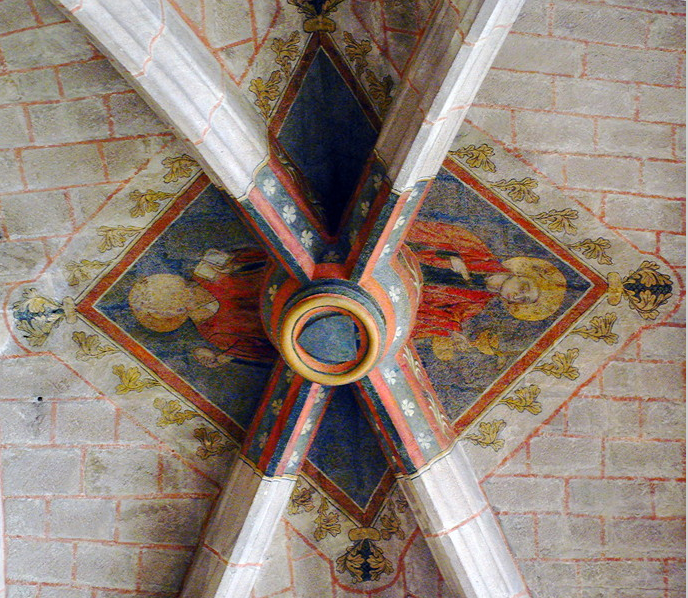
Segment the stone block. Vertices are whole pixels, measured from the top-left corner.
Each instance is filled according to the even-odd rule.
[[[162,491],[166,493],[187,493],[216,495],[219,491],[218,485],[212,480],[190,467],[177,457],[167,454],[161,454],[162,466]]]
[[[318,555],[315,555],[297,562],[293,572],[294,580],[294,587],[299,588],[308,588],[313,594],[323,598],[333,598],[332,579],[328,562]]]
[[[650,516],[652,512],[651,487],[649,482],[630,480],[571,479],[569,483],[569,506],[571,513],[588,515],[615,516],[623,517],[628,516]]]
[[[34,0],[33,3],[41,21],[45,24],[50,24],[58,22],[66,22],[67,18],[54,6],[49,1],[43,0]]]
[[[51,504],[51,535],[59,538],[96,539],[110,540],[114,538],[116,502],[112,500],[99,499],[75,498],[73,499],[54,499]]]
[[[533,515],[500,515],[498,519],[509,546],[513,554],[517,558],[527,558],[532,557],[535,553],[535,535]]]
[[[43,245],[40,241],[19,241],[17,242],[4,244],[0,256],[0,283],[5,283],[20,280],[30,280],[36,277],[42,268],[45,266],[47,259]],[[19,387],[14,387],[15,390]]]
[[[70,209],[63,192],[59,191],[54,192],[32,193],[9,195],[2,198],[2,210],[9,235],[13,238],[32,237],[46,235],[67,234],[71,232]],[[41,214],[41,218],[27,216],[37,212]]]
[[[562,598],[562,592],[566,596],[571,596],[578,592],[579,586],[576,573],[577,563],[549,562],[533,559],[521,561],[521,568],[529,589],[534,597],[541,598]]]
[[[131,90],[131,86],[124,79],[104,58],[87,62],[72,64],[60,67],[59,74],[66,98],[89,97],[98,94],[105,94]]]
[[[634,96],[636,92],[634,88],[624,84],[606,81],[578,79],[558,76],[555,80],[556,96],[556,109],[558,110],[595,115],[599,115],[632,118],[634,114]]]
[[[79,492],[80,480],[80,451],[76,449],[36,448],[12,448],[2,451],[2,458],[4,485],[3,489],[5,496],[22,495],[46,495],[75,494]]]
[[[670,439],[679,440],[685,438],[686,428],[686,411],[685,404],[655,401],[642,404],[643,422],[643,436],[648,438],[659,439]]]
[[[168,132],[169,128],[163,123],[159,119],[143,100],[135,93],[113,95],[110,99],[110,112],[114,125],[115,136],[146,135]]]
[[[290,585],[290,562],[288,548],[288,540],[286,536],[286,530],[284,524],[278,524],[269,548],[265,556],[262,568],[255,585],[254,589],[258,597],[266,596],[287,589]]]
[[[585,45],[580,43],[537,37],[532,37],[511,33],[507,37],[493,64],[494,68],[522,71],[577,76],[582,73],[582,63]]]
[[[102,185],[73,188],[68,191],[74,211],[75,217],[77,224],[83,223],[86,219],[90,218],[99,207],[116,191],[118,186],[115,184],[102,184]]]
[[[685,16],[673,15],[653,15],[649,30],[647,45],[653,47],[677,50],[685,50],[686,30],[686,21]]]
[[[584,438],[548,437],[541,436],[533,438],[530,444],[530,463],[532,472],[536,474],[567,476],[572,475],[599,475],[601,471],[601,441]]]
[[[92,495],[133,495],[153,493],[158,490],[158,457],[157,451],[145,449],[131,448],[110,448],[106,449],[94,448],[89,448],[86,453],[85,474],[85,485],[86,493]]]
[[[7,594],[7,598],[36,598],[39,589],[38,585],[29,585],[11,584],[7,584],[6,587]]]
[[[516,512],[551,511],[560,512],[563,508],[564,481],[559,479],[528,477],[491,477],[486,480],[483,485],[491,506],[498,512],[504,511],[512,513]]]
[[[405,558],[405,574],[406,588],[412,595],[423,596],[431,596],[437,593],[439,573],[433,556],[427,544],[419,533],[416,539],[409,548]]]
[[[164,137],[148,137],[150,138],[107,142],[103,144],[103,151],[111,180],[122,180],[129,179],[157,153],[168,140]]]
[[[610,476],[632,476],[650,478],[671,478],[680,477],[683,472],[683,448],[680,443],[655,441],[620,441],[611,440],[606,443],[605,466],[606,474]]]
[[[613,7],[594,6],[581,2],[560,2],[555,4],[553,19],[553,33],[557,36],[572,38],[588,41],[641,46],[645,46],[645,33],[651,18],[647,13],[625,10]]]
[[[512,31],[526,33],[532,33],[546,35],[549,33],[548,23],[552,8],[552,3],[548,0],[530,0],[524,3],[512,28]]]
[[[602,561],[598,562],[580,562],[580,577],[582,587],[593,588],[613,593],[618,590],[625,589],[650,590],[663,591],[663,564],[656,562],[633,562]]]
[[[668,122],[678,124],[685,124],[686,118],[685,110],[686,96],[685,89],[678,88],[649,86],[643,85],[639,87],[639,116],[642,120]]]
[[[35,136],[36,142],[40,144],[59,144],[106,138],[108,134],[108,118],[103,102],[100,98],[90,98],[81,100],[66,101],[56,104],[35,105],[28,108]]]
[[[524,150],[519,150],[524,160],[531,164],[534,168],[556,184],[564,184],[564,158],[560,155],[556,154],[542,153],[532,150]]]
[[[22,108],[18,106],[10,106],[12,107],[0,108],[0,128],[3,132],[0,138],[0,148],[12,148],[26,146],[29,142],[29,137],[26,120]]]
[[[610,225],[625,228],[638,228],[656,230],[681,232],[683,228],[683,206],[682,202],[661,199],[620,195],[611,195],[607,197],[606,220]]]
[[[192,560],[192,552],[179,550],[150,549],[142,551],[139,575],[142,590],[154,592],[166,592],[172,595],[176,595],[180,592],[185,574]]]
[[[0,16],[0,33],[4,34],[18,30],[36,26],[38,24],[28,4],[22,0],[4,0],[2,8],[2,16]]]
[[[574,152],[588,151],[593,147],[594,131],[594,123],[591,118],[535,112],[517,112],[515,117],[516,139],[516,144],[521,147],[543,151]]]
[[[250,4],[245,0],[240,0],[231,4],[227,4],[221,0],[209,0],[205,6],[208,26],[206,32],[210,44],[215,48],[229,45],[233,42],[252,37]]]
[[[588,399],[576,398],[569,407],[568,418],[568,430],[570,434],[603,437],[611,436],[640,437],[640,410],[639,401],[632,400],[616,401],[601,399]]]
[[[605,535],[607,543],[607,556],[614,558],[655,558],[683,556],[685,547],[685,521],[665,520],[637,519],[639,520],[615,520],[607,521]]]
[[[62,187],[72,185],[82,185],[92,183],[104,182],[105,177],[102,163],[95,144],[80,144],[71,146],[28,149],[23,152],[23,160],[27,179],[31,188],[36,189]]]
[[[662,482],[658,481],[653,483],[654,489],[654,498],[655,512],[658,517],[685,517],[686,493],[685,482]]]
[[[670,264],[678,266],[685,266],[686,258],[686,239],[685,234],[661,234],[659,246],[662,257],[667,260]],[[669,348],[673,346],[670,341]]]
[[[467,113],[466,120],[473,124],[477,127],[506,142],[511,140],[511,112],[505,109],[491,108],[473,105]]]
[[[8,535],[19,536],[43,536],[45,533],[46,517],[46,506],[45,501],[40,499],[6,498],[4,501],[4,519],[5,531]]]
[[[39,581],[44,583],[57,582],[67,582],[71,581],[72,555],[72,547],[70,543],[56,542],[35,539],[7,538],[6,543],[7,551],[6,572],[7,578],[17,581]]]
[[[197,544],[202,526],[212,504],[209,499],[134,499],[121,501],[120,527],[120,540],[125,541],[152,543],[165,543],[194,546]]]
[[[21,175],[18,162],[13,151],[0,151],[0,168],[4,174],[0,179],[0,192],[12,192],[21,190],[24,187]]]
[[[553,107],[553,82],[551,76],[532,73],[491,70],[486,77],[477,94],[474,101],[475,104],[490,106],[499,105],[507,107],[519,107],[533,109],[549,109]]]
[[[46,444],[50,442],[51,424],[51,416],[52,404],[47,401],[39,401],[35,400],[25,401],[15,401],[0,403],[0,422],[2,422],[2,438],[4,444],[17,444],[21,445],[34,444]]]
[[[18,359],[4,360],[0,361],[0,379],[3,383],[0,387],[0,398],[13,398],[30,397],[34,399],[39,396],[46,398],[65,398],[93,396],[94,391],[63,365],[49,356],[27,356]],[[3,252],[9,252],[11,247],[29,245],[23,242],[3,245]],[[26,376],[27,371],[41,372],[41,376]]]
[[[114,440],[115,430],[115,410],[113,405],[107,401],[102,400],[72,401],[58,404],[57,408],[56,429],[55,438],[57,443],[77,444],[100,443],[110,443]]]
[[[40,598],[91,598],[91,593],[89,589],[85,588],[50,586],[43,586],[41,590]]]
[[[539,556],[549,559],[591,558],[600,555],[602,541],[602,524],[598,518],[584,517],[576,517],[557,515],[542,515],[538,519]]]
[[[580,188],[605,190],[632,191],[640,190],[640,166],[637,160],[632,159],[608,157],[569,156],[567,160],[567,173],[569,186]]]
[[[7,66],[10,70],[42,67],[89,59],[95,54],[95,50],[78,26],[72,23],[66,22],[46,27],[13,33],[0,39],[0,49],[4,56]]]
[[[673,158],[673,133],[670,125],[635,122],[627,120],[607,119],[601,119],[598,123],[598,148],[601,152],[645,158]]]
[[[684,377],[681,365],[658,363],[640,363],[612,362],[605,369],[603,375],[603,384],[605,393],[615,396],[630,396],[652,398],[661,398],[682,400],[684,392]]]
[[[643,166],[643,190],[648,194],[679,198],[685,198],[686,189],[685,174],[685,164],[678,162],[646,161]]]
[[[76,556],[76,581],[103,587],[113,588],[134,589],[136,585],[139,548],[135,546],[125,545],[106,545],[83,542],[78,544]]]
[[[594,78],[600,78],[612,80],[664,85],[671,85],[675,82],[679,65],[679,58],[677,54],[660,51],[643,49],[635,49],[596,45],[589,48],[587,62],[587,76]]]

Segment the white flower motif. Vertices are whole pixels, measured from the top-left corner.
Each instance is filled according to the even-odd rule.
[[[285,374],[285,378],[287,381],[287,382],[291,383],[294,378],[295,374],[294,370],[288,369]]]
[[[385,256],[390,253],[391,249],[389,245],[385,245],[382,250],[381,255],[384,256]]]
[[[328,391],[324,388],[320,388],[315,395],[313,404],[317,406],[320,402],[320,401],[324,399]]]
[[[311,430],[313,426],[313,422],[312,421],[309,417],[305,422],[300,434],[303,435],[308,434]]]
[[[393,385],[397,382],[396,381],[397,372],[394,370],[389,369],[384,372],[384,377],[388,384]]]
[[[264,448],[267,442],[268,438],[268,434],[267,432],[263,432],[258,438],[258,445],[260,449]]]
[[[303,230],[300,236],[300,240],[303,245],[308,249],[312,248],[313,242],[314,237],[312,232],[308,230]]]
[[[401,403],[401,407],[404,414],[408,417],[412,417],[415,412],[415,406],[412,401],[408,399],[404,399]]]
[[[360,210],[362,217],[366,217],[369,211],[370,206],[370,202],[369,201],[365,201],[360,204]]]
[[[395,342],[400,337],[402,333],[402,329],[401,327],[397,327],[395,331],[394,340]]]
[[[280,400],[273,401],[271,404],[271,410],[273,414],[273,415],[277,416],[278,415],[283,404],[283,399],[278,399]]]
[[[420,445],[422,449],[429,449],[431,445],[431,441],[430,437],[426,434],[424,433],[420,433],[417,437],[418,444]]]
[[[287,466],[291,467],[297,464],[297,463],[300,459],[300,455],[299,455],[298,451],[295,451],[289,458]]]
[[[397,303],[400,297],[400,289],[396,286],[392,286],[389,290],[389,295],[392,301],[392,302]]]
[[[340,258],[339,254],[335,251],[333,250],[329,250],[323,257],[323,261],[328,263],[337,262]]]
[[[295,207],[291,205],[286,205],[282,210],[282,216],[285,222],[289,224],[295,222],[296,218],[296,211]]]
[[[273,197],[275,193],[276,189],[276,185],[274,180],[270,178],[266,178],[264,182],[264,189],[265,191],[269,197]]]
[[[274,301],[275,296],[277,292],[277,286],[278,285],[274,284],[268,288],[268,294],[269,296],[271,301]]]
[[[403,216],[402,216],[398,218],[394,225],[393,230],[396,230],[402,226],[406,223],[406,218]]]
[[[348,238],[349,242],[351,246],[353,246],[356,240],[358,235],[358,231],[356,229],[352,229],[349,231]]]
[[[380,174],[376,174],[372,176],[373,186],[378,191],[380,187],[382,182],[382,177]]]

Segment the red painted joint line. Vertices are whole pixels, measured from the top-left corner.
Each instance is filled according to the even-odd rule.
[[[489,505],[487,504],[475,513],[454,526],[448,529],[444,530],[440,532],[429,534],[424,534],[424,538],[428,538],[441,537],[452,533],[461,527],[465,525],[482,514],[489,509]]]
[[[212,554],[226,566],[229,566],[229,561],[223,557],[221,553],[213,548],[209,545],[207,543],[203,542],[201,546],[202,549],[205,549]]]
[[[228,562],[226,563],[227,567],[240,568],[249,568],[251,567],[256,568],[261,568],[263,564],[261,563],[238,563]]]
[[[221,93],[219,100],[214,104],[209,112],[207,120],[207,124],[200,136],[198,140],[193,141],[194,145],[200,145],[204,140],[211,128],[211,124],[214,114],[216,111],[224,101],[225,97],[225,93]]]
[[[161,36],[166,26],[165,12],[162,0],[159,0],[161,15],[161,23],[158,31],[151,39],[148,46],[148,55],[142,64],[141,71],[132,75],[136,78],[138,78],[145,75],[148,66],[153,58],[153,49],[155,44]]]

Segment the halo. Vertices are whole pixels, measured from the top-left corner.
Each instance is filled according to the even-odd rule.
[[[509,258],[502,263],[509,271],[518,276],[527,277],[536,284],[539,292],[538,298],[534,303],[522,304],[504,302],[506,307],[513,317],[520,320],[531,321],[539,321],[548,317],[557,311],[563,302],[567,286],[566,280],[562,273],[551,263],[542,259],[523,256]]]
[[[148,329],[157,332],[170,332],[180,327],[188,317],[188,306],[189,290],[185,280],[181,276],[163,273],[148,276],[136,282],[132,287],[128,296],[129,305],[138,322]]]

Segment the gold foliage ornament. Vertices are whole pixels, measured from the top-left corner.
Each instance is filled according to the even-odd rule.
[[[495,154],[494,149],[487,144],[483,144],[477,147],[471,144],[463,148],[449,152],[448,155],[461,159],[465,159],[468,166],[477,169],[481,169],[487,172],[496,172],[496,165],[489,158]]]
[[[155,424],[160,427],[165,427],[173,424],[180,425],[189,420],[201,416],[193,410],[183,410],[180,402],[176,400],[171,400],[167,401],[159,397],[154,399],[153,406],[161,412],[160,417]]]
[[[474,444],[478,445],[484,448],[490,447],[496,452],[503,448],[505,440],[498,438],[498,434],[506,427],[506,420],[494,420],[490,422],[483,421],[478,424],[478,433],[469,434],[465,437]]]
[[[289,74],[291,67],[291,63],[297,58],[299,51],[300,34],[294,30],[286,40],[279,38],[274,38],[269,48],[276,54],[275,61],[280,67],[285,76]]]
[[[386,75],[380,80],[374,72],[369,69],[365,71],[364,78],[368,85],[368,90],[380,113],[384,117],[392,103],[392,98],[391,94],[394,84],[393,80],[390,75]]]
[[[498,403],[506,405],[511,409],[521,413],[527,411],[535,415],[542,411],[542,405],[537,399],[541,391],[537,385],[533,384],[520,388],[514,391],[515,396],[503,398]]]
[[[257,97],[254,103],[259,109],[264,118],[268,120],[271,110],[271,102],[277,99],[279,95],[279,85],[282,79],[282,75],[280,71],[273,71],[266,82],[260,77],[252,80],[249,86],[249,90]]]
[[[534,179],[526,177],[520,180],[513,179],[507,180],[503,179],[491,185],[493,188],[504,191],[513,201],[518,202],[524,201],[527,203],[538,203],[540,198],[533,190],[538,186],[538,182]]]
[[[97,272],[108,266],[111,262],[104,262],[97,260],[82,259],[78,262],[70,261],[65,267],[68,273],[67,281],[70,286],[76,286],[91,279],[94,275]]]
[[[406,535],[404,531],[401,527],[401,521],[395,510],[392,502],[389,503],[389,514],[383,514],[380,519],[381,525],[380,533],[383,540],[388,540],[395,535],[401,540],[405,539]]]
[[[336,11],[338,6],[344,0],[325,0],[321,3],[316,0],[288,0],[289,4],[296,7],[298,11],[306,16],[303,26],[304,31],[308,33],[313,33],[319,31],[333,33],[336,29],[336,23],[331,19],[327,15]]]
[[[129,195],[129,199],[134,202],[134,206],[130,210],[130,215],[135,218],[142,217],[146,214],[158,211],[160,208],[160,202],[166,199],[173,197],[173,194],[160,191],[155,191],[150,189],[143,193],[138,190],[132,191]]]
[[[98,246],[98,250],[103,253],[117,247],[123,247],[128,239],[140,233],[143,229],[138,227],[120,225],[115,227],[101,226],[97,228],[97,234],[103,238]]]
[[[560,210],[552,210],[535,215],[532,219],[543,224],[552,232],[563,232],[567,234],[574,234],[577,230],[577,226],[573,221],[578,219],[578,212],[573,209],[568,208]]]
[[[235,447],[228,441],[224,441],[223,437],[219,431],[209,429],[205,427],[199,427],[194,430],[193,434],[194,438],[200,442],[201,446],[197,448],[196,453],[199,458],[206,460],[212,456],[216,456],[232,450]]]
[[[374,542],[381,540],[381,534],[377,529],[370,527],[359,527],[349,531],[349,538],[353,543],[346,550],[345,554],[339,557],[336,562],[338,571],[342,573],[346,571],[353,577],[354,584],[372,580],[377,580],[384,574],[391,574],[394,570],[392,563],[385,557],[383,552]]]
[[[351,33],[346,31],[342,34],[346,43],[344,51],[346,56],[353,65],[356,76],[360,77],[368,65],[367,58],[367,54],[371,52],[372,46],[369,40],[363,39],[357,42]]]
[[[315,520],[316,527],[314,531],[314,537],[316,541],[320,541],[326,537],[328,533],[332,536],[335,537],[341,533],[341,526],[339,522],[339,515],[336,511],[328,512],[330,505],[326,498],[322,495],[321,499],[321,503],[318,509],[318,515]]]
[[[140,392],[151,387],[160,386],[159,382],[152,378],[142,378],[142,371],[136,366],[127,369],[123,364],[113,366],[112,371],[120,380],[120,384],[117,385],[115,390],[117,395],[125,394],[131,392]]]
[[[579,349],[575,348],[571,348],[564,353],[559,352],[555,352],[551,362],[542,362],[533,368],[557,379],[564,377],[573,380],[579,378],[579,370],[573,364],[579,353]]]
[[[293,516],[302,512],[311,512],[315,507],[313,500],[313,495],[316,491],[312,486],[302,485],[300,479],[290,497],[289,503],[287,507],[287,512]]]
[[[198,166],[197,162],[187,154],[181,154],[183,155],[172,157],[167,157],[162,160],[162,165],[168,168],[168,172],[164,175],[163,179],[164,183],[168,183],[175,182],[181,178],[186,178],[190,177]]]
[[[599,237],[595,240],[588,238],[582,241],[572,244],[567,245],[571,249],[580,251],[587,258],[596,260],[600,265],[610,265],[614,262],[611,257],[604,252],[612,246],[609,240]]]
[[[71,324],[76,322],[77,317],[73,298],[65,297],[61,303],[42,297],[34,287],[22,291],[22,299],[13,303],[12,307],[17,329],[24,333],[23,337],[27,339],[30,346],[37,347],[44,345],[53,329],[58,327],[63,319]]]
[[[596,316],[591,319],[590,326],[580,326],[570,331],[574,334],[580,335],[584,338],[591,339],[597,342],[601,340],[607,344],[612,345],[618,342],[618,335],[612,332],[612,328],[617,319],[616,313],[608,313],[603,316]]]
[[[627,298],[630,307],[634,310],[644,319],[655,320],[659,314],[658,308],[666,303],[672,295],[673,285],[671,278],[667,275],[660,273],[658,263],[647,261],[643,261],[638,269],[632,272],[626,277],[622,279],[618,273],[613,272],[608,275],[608,285],[607,298],[609,305],[618,305],[622,298]]]
[[[119,351],[115,347],[102,343],[100,338],[97,334],[87,335],[82,331],[75,331],[72,335],[72,339],[79,347],[76,354],[77,359],[81,361],[86,362],[99,359],[107,355]]]

